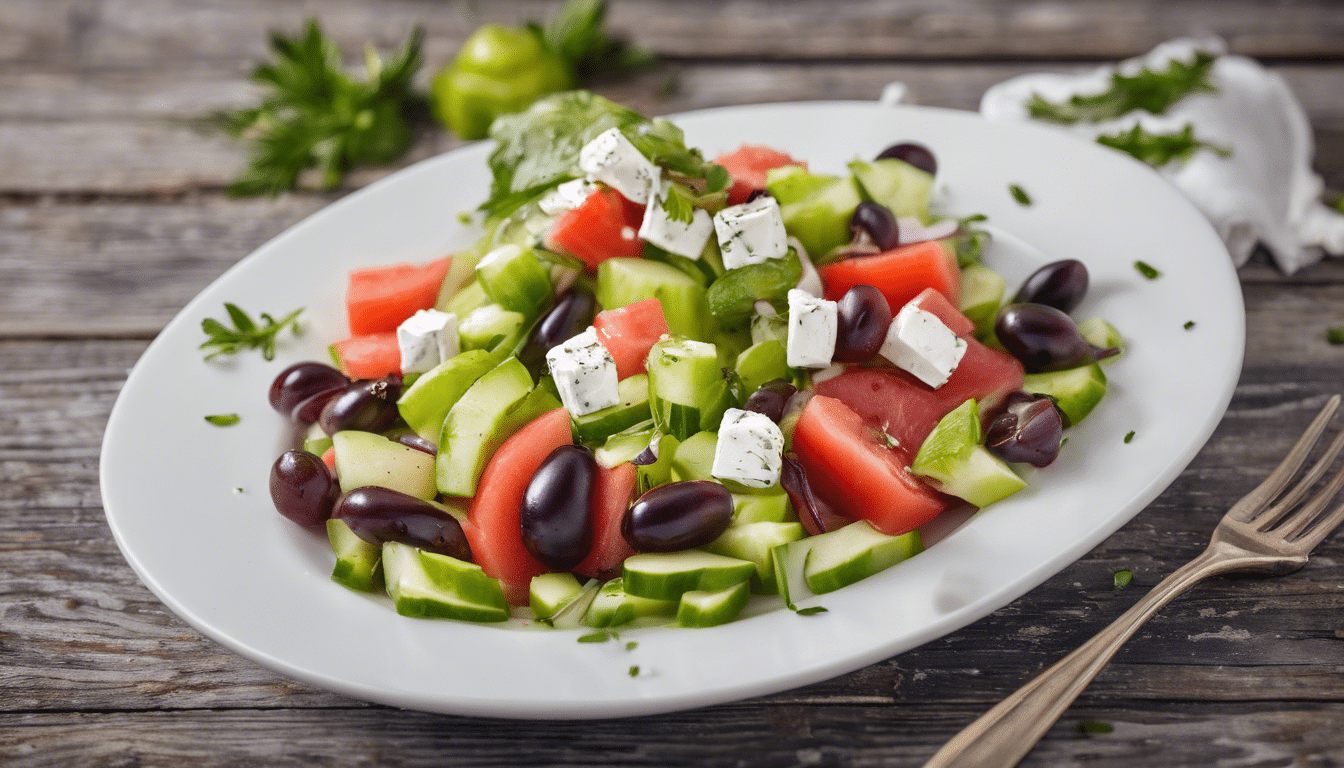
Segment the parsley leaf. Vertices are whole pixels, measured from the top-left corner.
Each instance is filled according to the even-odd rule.
[[[1183,328],[1188,331],[1194,328],[1196,324],[1195,321],[1191,320],[1184,323]]]
[[[693,219],[694,209],[688,196],[681,190],[680,185],[673,184],[669,187],[666,195],[662,200],[662,206],[669,220],[686,224],[691,223]]]
[[[1127,586],[1132,582],[1133,572],[1125,568],[1114,573],[1113,578],[1113,583],[1115,588],[1123,588]]]
[[[983,254],[984,247],[991,238],[991,234],[976,226],[988,219],[984,214],[974,214],[958,220],[958,230],[952,235],[959,267],[964,267],[978,262]]]
[[[612,638],[613,634],[607,630],[602,630],[583,635],[577,638],[577,642],[582,643],[599,643],[606,642]]]
[[[1134,267],[1141,275],[1150,280],[1158,278],[1161,274],[1159,270],[1143,261],[1139,260],[1134,262]]]
[[[1109,89],[1100,93],[1085,95],[1075,95],[1062,102],[1051,102],[1034,93],[1027,105],[1028,114],[1035,119],[1064,124],[1083,122],[1099,122],[1118,117],[1135,110],[1141,110],[1154,114],[1163,114],[1172,105],[1188,94],[1196,92],[1215,92],[1215,88],[1207,80],[1217,56],[1206,52],[1197,52],[1190,62],[1171,61],[1165,70],[1152,70],[1144,68],[1129,76],[1118,71],[1111,73]]]
[[[216,426],[224,427],[236,425],[241,421],[240,416],[236,413],[222,414],[208,415],[204,417],[205,421]]]
[[[1131,430],[1125,436],[1123,441],[1125,444],[1129,444],[1132,441],[1136,434],[1136,432]]]
[[[638,676],[640,672],[640,667],[637,665],[631,665],[628,670],[629,676],[633,678]]]
[[[310,19],[303,35],[292,38],[273,32],[270,42],[275,61],[259,66],[251,77],[270,91],[259,107],[232,111],[223,116],[224,130],[253,144],[249,163],[227,190],[234,195],[276,195],[297,185],[301,172],[318,167],[323,187],[336,187],[353,166],[363,163],[387,163],[401,156],[412,144],[411,113],[420,100],[412,91],[411,82],[420,67],[423,29],[415,28],[400,50],[385,62],[371,46],[365,49],[367,77],[361,83],[346,74],[338,47],[324,35],[315,19]]]
[[[303,309],[295,310],[278,321],[267,313],[260,313],[261,326],[257,324],[248,314],[234,304],[225,303],[225,309],[234,327],[230,328],[220,321],[210,318],[202,320],[201,327],[208,338],[198,348],[211,351],[203,359],[209,360],[222,355],[235,354],[246,349],[260,349],[265,360],[273,360],[276,336],[288,326],[298,333],[297,319]]]
[[[1137,124],[1127,132],[1123,131],[1112,135],[1097,136],[1097,143],[1124,152],[1153,167],[1160,167],[1176,160],[1186,160],[1202,149],[1209,150],[1222,157],[1229,157],[1232,153],[1230,148],[1204,141],[1195,137],[1192,124],[1187,123],[1181,131],[1165,134],[1149,133]]]
[[[1010,193],[1016,202],[1023,206],[1032,206],[1032,200],[1026,191],[1019,185],[1010,183],[1009,188]]]

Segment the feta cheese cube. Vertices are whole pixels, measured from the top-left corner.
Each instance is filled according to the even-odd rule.
[[[715,227],[708,212],[698,208],[694,209],[690,222],[672,220],[664,207],[669,195],[675,194],[669,182],[662,182],[657,193],[649,196],[644,218],[638,233],[640,238],[671,253],[693,259],[699,259]]]
[[[892,322],[880,351],[880,355],[935,389],[942,386],[959,364],[967,348],[967,342],[960,338],[935,315],[908,303],[900,311]]]
[[[660,170],[637,149],[630,142],[619,129],[613,127],[598,136],[580,150],[579,166],[589,180],[601,182],[615,189],[623,196],[634,203],[643,204],[647,202],[652,186],[659,180]]]
[[[787,234],[778,202],[774,197],[766,196],[749,202],[726,208],[715,214],[713,221],[725,268],[732,269],[751,264],[759,264],[771,259],[783,258],[788,251]]]
[[[620,403],[616,364],[611,354],[598,339],[596,329],[589,327],[586,331],[549,350],[546,355],[547,363],[564,407],[572,416],[581,416]]]
[[[720,424],[711,475],[717,479],[730,481],[754,488],[767,488],[778,484],[782,465],[782,454],[785,440],[780,428],[764,414],[732,408],[726,411]]]
[[[556,215],[578,207],[594,192],[598,189],[597,185],[585,179],[575,179],[561,184],[541,198],[538,204],[543,213],[550,215]]]
[[[838,330],[838,306],[836,302],[824,300],[798,289],[791,289],[788,293],[789,316],[786,351],[786,363],[792,367],[821,368],[829,366],[834,352]]]
[[[401,357],[402,374],[426,372],[446,360],[458,354],[460,345],[457,316],[453,313],[446,313],[433,309],[418,311],[397,328],[397,336]]]

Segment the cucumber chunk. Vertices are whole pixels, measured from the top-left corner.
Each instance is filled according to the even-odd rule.
[[[717,429],[723,414],[731,403],[731,393],[722,373],[715,345],[683,338],[666,338],[654,344],[649,353],[648,368],[651,410],[655,422],[662,431],[683,440],[702,430]]]
[[[496,365],[487,351],[476,349],[463,352],[443,362],[421,376],[403,392],[397,404],[402,417],[417,435],[429,441],[437,441],[448,412],[475,382]]]
[[[753,562],[693,549],[679,552],[637,554],[627,559],[623,566],[624,588],[630,594],[656,600],[678,600],[683,593],[696,590],[717,591],[748,580],[758,570]]]
[[[733,493],[734,507],[734,521],[741,524],[761,522],[788,523],[798,522],[788,495],[781,486],[777,485],[771,488],[745,493]]]
[[[436,304],[436,308],[442,311],[455,314],[460,318],[464,318],[473,311],[492,302],[479,281],[472,281],[451,297],[446,300],[441,300]]]
[[[528,321],[523,313],[506,309],[501,304],[491,303],[474,310],[459,322],[459,336],[461,348],[465,350],[489,350],[499,342],[513,335]]]
[[[332,440],[325,432],[318,423],[313,423],[306,433],[302,448],[305,451],[320,456],[328,450],[332,445]]]
[[[507,620],[510,614],[500,583],[485,574],[479,566],[439,554],[426,552],[400,542],[385,542],[381,551],[387,590],[399,614],[412,617],[443,618],[482,622],[499,622]]]
[[[536,317],[553,298],[549,269],[543,264],[534,251],[514,245],[503,245],[489,253],[476,265],[476,275],[486,294],[496,303],[506,309],[521,313],[530,319]]]
[[[918,530],[897,536],[888,536],[877,531],[866,521],[859,521],[830,532],[812,537],[803,570],[807,587],[815,594],[830,592],[863,579],[917,554],[924,548]]]
[[[981,427],[976,401],[972,398],[943,417],[924,442],[911,465],[911,471],[934,480],[939,490],[967,501],[979,507],[984,507],[1022,490],[1026,484],[1007,463],[990,453],[981,444]]]
[[[778,546],[802,539],[807,535],[802,525],[796,522],[752,522],[733,524],[717,539],[707,547],[710,552],[749,561],[756,565],[756,573],[751,580],[752,591],[765,594],[775,594],[778,590],[772,551]]]
[[[855,180],[851,177],[844,177],[828,184],[799,201],[781,205],[781,212],[787,231],[801,242],[805,251],[816,261],[850,240],[849,223],[854,211],[862,200]]]
[[[600,443],[608,437],[649,419],[651,415],[650,408],[648,378],[647,374],[634,374],[620,381],[617,386],[620,403],[584,415],[573,417],[573,431],[578,440],[586,444]]]
[[[731,621],[738,616],[749,600],[750,594],[747,583],[743,582],[731,587],[716,591],[691,591],[682,594],[677,612],[677,621],[680,626],[694,628],[702,628],[720,625]]]
[[[715,480],[710,473],[717,444],[717,432],[703,431],[692,435],[678,444],[670,466],[670,479],[675,482],[698,480]]]
[[[335,454],[336,473],[343,492],[366,486],[378,486],[402,492],[420,499],[431,500],[437,495],[434,483],[434,457],[424,452],[391,440],[379,434],[348,430],[335,433],[332,437]]]
[[[337,558],[331,576],[332,580],[353,590],[369,592],[380,588],[381,545],[366,541],[354,533],[344,521],[330,518],[326,523],[326,529],[331,547]]]
[[[777,379],[788,379],[789,373],[785,343],[775,340],[764,340],[751,346],[737,356],[735,368],[748,395],[755,392],[765,382]]]
[[[994,334],[993,328],[997,313],[1002,303],[1006,288],[1006,281],[998,272],[979,264],[973,264],[961,269],[961,283],[960,310],[975,326],[974,334],[978,340]]]
[[[637,465],[637,494],[641,494],[653,488],[671,482],[671,466],[679,445],[678,439],[671,435],[660,435],[658,440],[657,457],[654,463],[646,465]]]
[[[789,165],[768,170],[766,174],[766,189],[783,205],[803,200],[831,184],[841,180],[839,176],[812,173],[802,166],[796,165]]]
[[[617,578],[606,583],[598,591],[582,620],[584,626],[595,628],[615,627],[631,622],[638,618],[657,616],[671,616],[677,611],[677,603],[673,600],[649,599],[629,594],[624,588],[623,579]]]
[[[596,298],[604,309],[613,309],[650,298],[659,298],[670,332],[695,339],[709,338],[709,312],[705,286],[698,280],[670,265],[643,259],[619,258],[605,260],[598,265]]]
[[[1099,364],[1093,363],[1082,367],[1067,370],[1028,374],[1023,376],[1023,389],[1028,392],[1047,395],[1053,398],[1063,417],[1066,427],[1075,425],[1089,414],[1107,392],[1107,377]]]
[[[510,357],[483,376],[469,388],[447,414],[440,433],[438,454],[435,458],[437,490],[450,496],[472,496],[486,461],[511,433],[522,425],[520,411],[533,390],[531,377],[521,362]]]
[[[601,447],[594,452],[597,463],[605,468],[610,469],[635,459],[648,448],[656,437],[651,419],[639,423],[608,437]]]
[[[854,161],[848,165],[864,195],[871,200],[885,206],[897,217],[907,216],[916,218],[925,223],[929,221],[929,202],[934,180],[932,175],[899,159],[887,158],[870,162]]]
[[[1124,340],[1121,334],[1111,323],[1100,317],[1094,317],[1084,321],[1078,325],[1079,332],[1088,343],[1101,348],[1119,348],[1123,354]],[[1113,355],[1100,362],[1104,363],[1111,360],[1117,359],[1120,355]]]
[[[572,573],[548,573],[533,577],[529,586],[529,604],[535,616],[539,619],[546,619],[554,616],[583,592],[583,587]]]

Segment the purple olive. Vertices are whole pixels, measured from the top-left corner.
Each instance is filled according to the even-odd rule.
[[[840,299],[837,306],[838,314],[837,340],[833,359],[838,362],[853,363],[867,362],[877,355],[885,340],[893,315],[887,300],[880,290],[870,285],[857,285],[850,288]]]
[[[1083,299],[1088,289],[1089,281],[1088,270],[1082,262],[1072,259],[1067,259],[1047,264],[1037,270],[1028,277],[1010,303],[1034,303],[1053,307],[1065,313],[1071,312]]]
[[[381,432],[391,427],[399,417],[397,402],[401,389],[400,377],[390,376],[382,379],[356,381],[326,403],[318,419],[321,428],[329,435],[346,430]]]
[[[731,523],[733,511],[733,496],[724,485],[710,481],[682,481],[654,488],[643,495],[627,510],[622,520],[622,535],[637,552],[666,552],[679,551],[704,545],[716,540]]]
[[[548,351],[579,334],[590,325],[596,312],[596,302],[592,293],[570,290],[560,296],[553,307],[544,314],[534,327],[528,342],[518,357],[530,370],[540,366]]]
[[[851,519],[837,513],[824,501],[815,495],[807,478],[805,470],[794,453],[784,453],[781,474],[781,485],[788,495],[793,508],[803,526],[810,535],[819,535],[851,523]]]
[[[560,571],[569,570],[583,561],[588,554],[592,543],[592,528],[589,510],[597,475],[597,466],[592,451],[581,445],[561,445],[550,453],[533,476],[525,491],[521,505],[520,518],[523,542],[529,553],[547,567]]]
[[[300,525],[308,526],[319,525],[330,517],[339,492],[339,486],[325,463],[315,454],[299,450],[290,450],[281,455],[274,463],[270,471],[269,488],[273,503],[279,513]]]
[[[985,432],[985,447],[992,453],[1006,461],[1028,463],[1037,467],[1047,466],[1055,460],[1062,444],[1064,424],[1061,415],[1050,397],[1018,391],[1009,395],[1005,412],[996,417]]]
[[[906,142],[889,146],[876,156],[877,160],[894,158],[901,160],[932,175],[936,175],[937,165],[936,158],[930,150],[919,144]]]
[[[437,446],[429,441],[412,432],[397,434],[393,439],[398,443],[433,456],[437,454]]]
[[[859,203],[851,217],[849,226],[852,234],[857,237],[861,233],[866,233],[880,251],[891,250],[900,244],[899,228],[895,217],[889,209],[875,202],[866,201]]]
[[[1042,304],[1021,303],[1007,305],[999,310],[994,327],[996,335],[1003,348],[1020,361],[1028,372],[1038,372],[1068,369],[1093,362],[1116,353],[1116,349],[1098,349],[1085,340],[1071,318],[1062,311]]]
[[[762,384],[745,402],[743,410],[764,414],[777,424],[781,420],[787,402],[797,391],[796,386],[784,379],[773,379]]]
[[[473,556],[459,521],[445,510],[426,501],[395,490],[374,486],[355,488],[346,493],[336,502],[332,517],[343,521],[362,539],[374,543],[393,541],[404,543],[432,552],[470,562]]]
[[[350,385],[350,379],[333,367],[321,363],[308,361],[291,365],[274,378],[269,390],[268,397],[270,404],[277,412],[303,423],[311,423],[316,420],[326,402]]]

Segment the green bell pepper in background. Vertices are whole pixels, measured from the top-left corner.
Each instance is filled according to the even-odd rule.
[[[485,138],[491,123],[498,115],[521,111],[541,96],[573,88],[574,82],[570,64],[546,44],[534,29],[489,24],[481,27],[469,37],[452,63],[435,77],[432,84],[434,110],[438,118],[463,138],[472,140]]]

